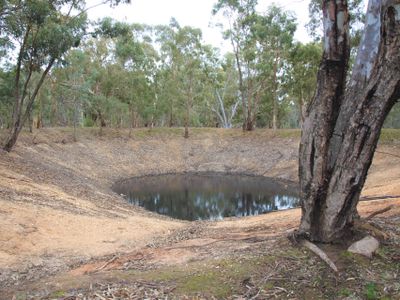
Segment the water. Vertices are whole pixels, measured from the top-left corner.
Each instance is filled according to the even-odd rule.
[[[143,207],[148,210],[183,220],[217,220],[233,216],[239,217],[257,215],[276,210],[281,210],[295,207],[299,205],[297,186],[286,182],[278,181],[259,176],[252,176],[217,174],[188,174],[173,174],[133,178],[117,184],[113,187],[114,191],[123,195],[129,203]]]

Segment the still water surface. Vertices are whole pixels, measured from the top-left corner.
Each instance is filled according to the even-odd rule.
[[[295,207],[299,205],[299,200],[296,185],[259,176],[232,175],[222,174],[196,174],[186,173],[184,174],[172,174],[142,177],[129,179],[117,184],[113,188],[116,193],[123,194],[129,203],[143,207],[148,210],[183,220],[217,220],[233,216],[240,217],[261,214],[275,210],[281,210]]]

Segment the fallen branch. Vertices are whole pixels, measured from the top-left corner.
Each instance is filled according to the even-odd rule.
[[[333,262],[326,254],[326,253],[319,248],[314,244],[306,240],[302,240],[301,243],[303,246],[307,248],[321,258],[329,267],[335,271],[335,273],[338,273],[338,270],[336,266]]]
[[[102,296],[97,293],[96,292],[95,296],[102,300],[106,300],[106,298]]]
[[[103,265],[95,270],[95,272],[101,271],[102,270],[112,263],[118,258],[119,258],[119,256],[115,256],[109,260]]]
[[[373,218],[378,215],[386,212],[392,209],[393,207],[393,205],[391,205],[383,209],[377,211],[373,213],[372,213],[368,216],[363,219],[365,221],[371,220]]]
[[[381,196],[370,196],[362,197],[361,196],[360,201],[365,201],[380,200],[391,199],[395,199],[400,198],[400,195],[383,195]]]

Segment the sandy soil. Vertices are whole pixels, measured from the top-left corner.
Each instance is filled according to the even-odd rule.
[[[133,176],[190,171],[210,171],[253,174],[296,180],[298,137],[290,132],[283,137],[266,130],[243,134],[240,130],[196,130],[189,140],[183,139],[180,131],[161,132],[137,129],[129,139],[128,132],[112,130],[106,131],[102,137],[88,131],[79,132],[78,142],[73,142],[71,132],[60,129],[45,129],[37,132],[33,135],[24,134],[13,153],[0,153],[0,282],[9,285],[12,280],[16,282],[34,280],[42,274],[50,274],[72,269],[75,274],[83,274],[100,267],[108,260],[107,255],[118,254],[119,260],[113,261],[114,267],[133,261],[132,256],[139,255],[150,257],[149,261],[165,264],[185,263],[197,256],[217,255],[211,245],[218,243],[221,254],[228,249],[234,250],[247,244],[237,242],[252,239],[274,238],[297,227],[300,215],[298,209],[239,219],[234,218],[218,222],[203,222],[201,226],[160,216],[126,204],[120,196],[113,193],[110,187],[115,181]],[[376,155],[362,197],[374,197],[393,196],[390,200],[361,203],[359,209],[362,214],[367,214],[393,203],[396,207],[386,215],[400,215],[400,145],[380,145]],[[144,250],[145,245],[156,245]],[[191,251],[194,247],[203,251]],[[187,235],[191,237],[178,238]],[[157,245],[164,247],[160,250]]]

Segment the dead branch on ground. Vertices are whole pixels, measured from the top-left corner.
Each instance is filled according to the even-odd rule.
[[[326,253],[314,244],[306,240],[302,240],[300,244],[307,248],[321,258],[329,267],[335,271],[335,273],[338,273],[338,270],[336,266],[333,262],[327,255]]]

